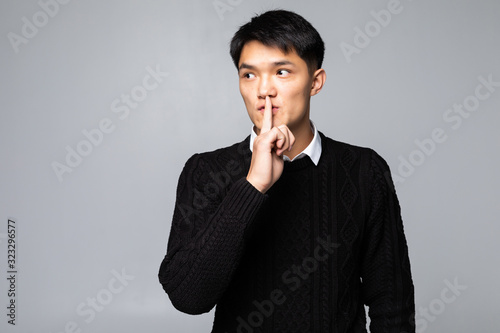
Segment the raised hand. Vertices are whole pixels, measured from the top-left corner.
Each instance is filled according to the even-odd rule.
[[[287,150],[290,151],[295,141],[295,137],[286,125],[281,125],[277,127],[273,127],[273,123],[272,104],[269,96],[266,96],[262,127],[259,135],[254,139],[252,158],[250,168],[247,176],[247,180],[262,193],[266,193],[269,188],[279,179],[283,171],[284,163],[282,154]]]

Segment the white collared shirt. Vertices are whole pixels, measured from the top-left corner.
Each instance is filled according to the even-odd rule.
[[[284,161],[291,162],[297,160],[306,156],[306,155],[310,157],[314,164],[317,165],[321,156],[322,148],[321,142],[321,138],[313,122],[310,119],[311,129],[315,135],[312,140],[309,144],[301,153],[297,155],[291,160],[288,156],[284,155],[283,156]],[[254,126],[252,126],[250,140],[250,149],[253,153],[253,144],[254,140],[257,136],[254,130]]]

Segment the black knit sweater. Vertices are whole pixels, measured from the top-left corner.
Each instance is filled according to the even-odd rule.
[[[186,163],[180,177],[167,253],[160,267],[159,279],[177,310],[191,314],[207,313],[217,304],[212,332],[326,332],[366,332],[365,303],[369,308],[371,333],[414,333],[414,289],[411,277],[407,246],[400,214],[400,208],[386,162],[371,149],[358,147],[327,138],[321,132],[322,154],[317,166],[307,157],[285,164],[283,174],[265,195],[259,192],[246,179],[250,164],[249,137],[237,144],[211,152],[193,155]]]

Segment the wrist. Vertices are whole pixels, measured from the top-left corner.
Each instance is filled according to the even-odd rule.
[[[261,185],[250,177],[251,176],[247,176],[246,179],[250,184],[260,192],[263,194],[265,194],[267,191],[269,189]]]

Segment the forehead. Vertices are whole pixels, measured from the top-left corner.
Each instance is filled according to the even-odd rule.
[[[254,41],[247,42],[242,49],[239,61],[238,68],[250,66],[253,67],[260,67],[286,63],[298,67],[307,66],[306,62],[297,54],[295,50],[291,50],[287,54],[277,47],[269,46],[265,45],[258,41],[252,40]]]

